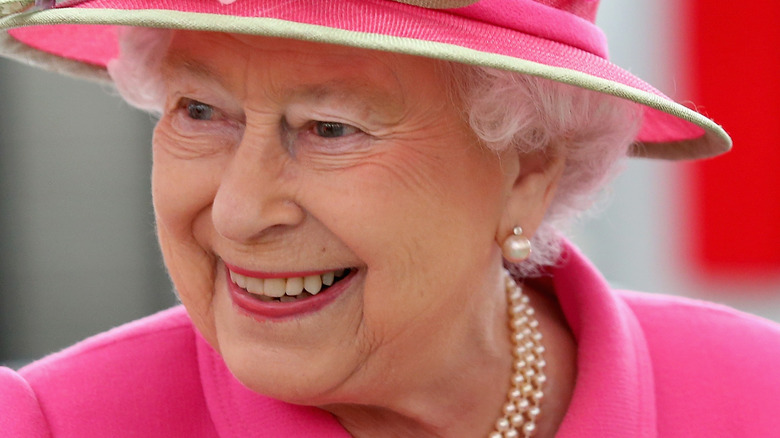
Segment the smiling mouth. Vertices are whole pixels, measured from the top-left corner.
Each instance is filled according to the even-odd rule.
[[[239,274],[229,269],[230,279],[235,285],[242,289],[250,296],[263,302],[294,302],[306,299],[323,292],[349,275],[353,269],[347,268],[299,277],[267,278],[257,278]]]

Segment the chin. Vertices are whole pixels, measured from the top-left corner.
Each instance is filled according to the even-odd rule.
[[[328,403],[332,394],[337,391],[338,383],[334,373],[329,370],[314,369],[306,370],[306,366],[302,364],[290,364],[285,368],[282,360],[274,367],[267,366],[267,360],[258,361],[256,357],[246,352],[237,352],[233,353],[226,353],[224,357],[229,370],[244,386],[255,392],[277,400],[300,405],[320,405]]]
[[[304,354],[289,350],[273,350],[259,343],[249,345],[227,342],[221,345],[221,353],[227,367],[237,380],[254,392],[285,402],[302,405],[320,406],[337,402],[343,392],[343,384],[355,373],[356,367],[351,365],[355,363],[343,352],[334,355],[329,352],[312,352]]]
[[[320,405],[330,403],[339,392],[339,388],[358,370],[361,356],[354,323],[360,318],[344,318],[349,314],[360,314],[359,293],[347,293],[331,304],[315,312],[298,317],[273,318],[263,319],[246,312],[235,303],[227,289],[225,275],[218,273],[215,284],[215,295],[213,300],[216,347],[231,372],[242,384],[255,392],[286,402],[304,405]]]

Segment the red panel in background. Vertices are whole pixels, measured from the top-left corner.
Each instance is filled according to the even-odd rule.
[[[693,227],[691,247],[698,265],[708,272],[744,274],[777,274],[780,270],[780,0],[763,0],[744,3],[727,0],[688,0],[688,9],[685,23],[689,32],[686,64],[691,86],[691,96],[698,108],[722,125],[734,138],[734,150],[722,157],[692,164],[690,171],[692,196],[689,205]]]

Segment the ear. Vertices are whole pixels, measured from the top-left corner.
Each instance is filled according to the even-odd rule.
[[[539,227],[556,192],[557,186],[565,167],[565,157],[561,154],[554,151],[546,150],[527,153],[522,153],[512,150],[501,154],[507,187],[507,196],[502,216],[497,230],[496,241],[500,243],[510,234],[515,226],[522,227],[524,236],[530,239]]]

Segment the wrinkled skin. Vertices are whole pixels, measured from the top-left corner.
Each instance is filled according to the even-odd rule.
[[[181,299],[199,331],[224,358],[231,371],[249,388],[285,401],[327,407],[356,436],[373,434],[367,417],[386,428],[384,433],[478,436],[493,422],[504,396],[510,358],[498,243],[519,223],[531,234],[542,218],[561,168],[557,163],[522,167],[518,153],[485,151],[464,122],[459,104],[448,94],[447,79],[435,61],[408,56],[270,38],[178,32],[163,63],[168,98],[154,138],[153,191],[159,238],[167,267]],[[359,271],[347,291],[324,309],[295,318],[259,320],[236,310],[227,291],[224,263],[259,271],[314,271],[349,267]],[[465,376],[456,393],[441,381],[456,375]],[[475,409],[471,393],[479,393],[483,402]],[[465,396],[472,412],[463,415]],[[459,425],[452,415],[472,424]]]

